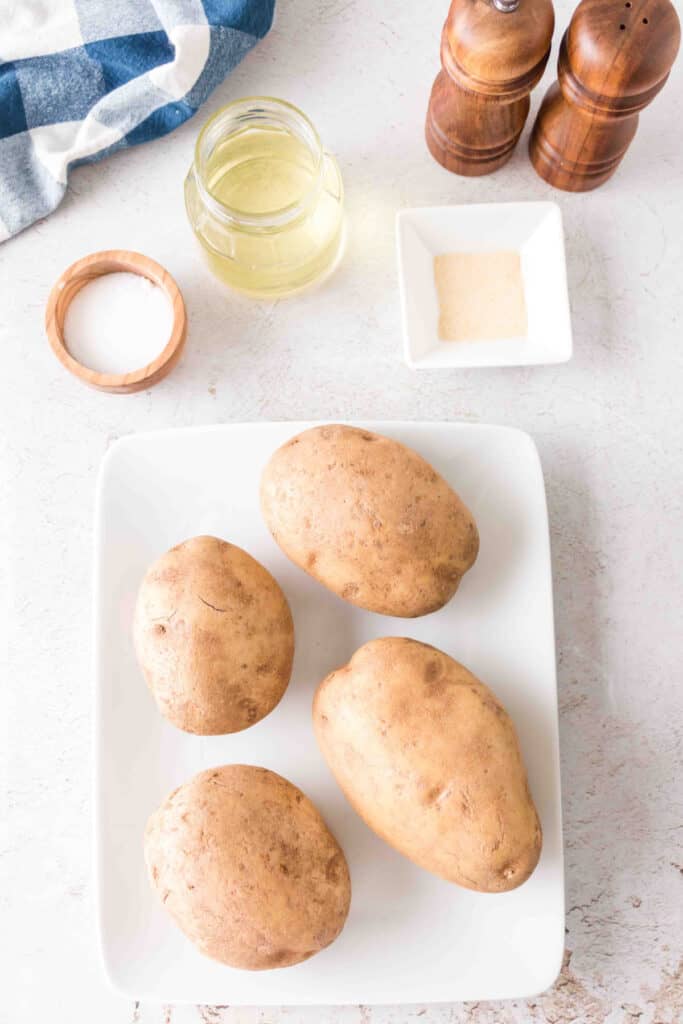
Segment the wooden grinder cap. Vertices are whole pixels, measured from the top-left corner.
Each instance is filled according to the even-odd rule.
[[[574,14],[561,46],[558,68],[563,91],[571,101],[592,110],[600,109],[617,114],[629,115],[645,107],[663,86],[679,49],[681,32],[679,18],[670,0],[582,0]]]
[[[464,89],[483,95],[512,99],[526,95],[541,76],[549,53],[554,26],[554,12],[551,0],[495,0],[453,0],[444,29],[442,52],[442,61],[450,77]]]

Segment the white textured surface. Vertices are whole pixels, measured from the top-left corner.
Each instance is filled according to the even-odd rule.
[[[522,144],[507,167],[484,179],[459,180],[432,163],[421,137],[446,4],[409,4],[402,0],[282,0],[275,28],[193,121],[167,138],[73,173],[71,193],[56,214],[0,249],[0,585],[2,589],[0,748],[2,808],[0,898],[1,1024],[133,1024],[255,1024],[344,1024],[585,1022],[673,1024],[683,1017],[681,954],[683,812],[680,781],[683,708],[680,607],[683,596],[683,481],[681,315],[683,161],[678,120],[683,62],[642,120],[631,150],[613,180],[590,195],[555,193],[534,175]],[[567,966],[557,988],[527,1004],[258,1012],[129,1005],[106,991],[95,943],[90,866],[90,585],[93,489],[98,461],[112,439],[134,430],[232,420],[300,417],[453,419],[514,424],[534,434],[546,472],[554,556],[567,876]],[[402,365],[393,230],[395,210],[407,204],[556,198],[564,213],[575,345],[573,362],[558,367],[413,374]],[[351,239],[343,266],[323,289],[292,300],[260,305],[225,293],[204,274],[185,224],[181,187],[200,121],[222,102],[252,92],[270,92],[301,104],[339,158],[347,189]],[[191,325],[186,352],[178,369],[149,393],[113,397],[88,391],[60,367],[46,343],[41,319],[48,290],[64,266],[91,250],[136,247],[169,267],[184,291]],[[572,5],[561,0],[553,56]],[[544,88],[532,95],[533,116]]]

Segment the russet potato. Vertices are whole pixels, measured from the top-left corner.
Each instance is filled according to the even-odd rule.
[[[134,617],[134,642],[138,660],[161,713],[179,729],[203,735],[237,732],[259,721],[275,707],[286,690],[291,674],[294,650],[294,628],[288,602],[274,577],[245,550],[215,537],[199,536],[183,542],[161,556],[148,570],[139,590]]]
[[[266,524],[285,554],[297,565],[341,597],[362,608],[391,616],[416,617],[439,609],[455,594],[463,574],[472,566],[478,554],[479,538],[473,516],[447,482],[415,451],[391,439],[369,431],[343,425],[316,426],[291,439],[273,454],[261,478],[261,506]]]
[[[204,955],[234,967],[255,970],[284,967],[304,961],[330,944],[343,928],[350,904],[350,877],[344,853],[312,802],[292,783],[268,769],[242,765],[229,765],[201,772],[170,795],[147,823],[144,844],[145,858],[151,884],[176,924]]]
[[[405,638],[383,638],[364,644],[346,666],[330,674],[319,686],[314,699],[314,727],[319,746],[346,797],[365,822],[391,845],[426,870],[469,889],[492,893],[514,889],[528,878],[538,863],[542,843],[541,826],[527,783],[527,778],[513,722],[490,690],[462,665],[433,647]]]

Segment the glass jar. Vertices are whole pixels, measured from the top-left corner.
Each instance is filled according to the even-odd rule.
[[[213,273],[223,282],[247,294],[266,297],[283,296],[303,288],[331,272],[342,253],[344,232],[343,187],[336,160],[324,150],[315,129],[306,116],[293,105],[270,97],[249,97],[232,103],[219,110],[203,127],[196,142],[194,162],[185,181],[185,200],[188,217]]]

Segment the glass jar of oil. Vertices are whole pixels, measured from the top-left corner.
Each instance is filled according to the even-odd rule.
[[[219,110],[202,128],[196,144],[194,162],[185,181],[185,201],[189,219],[213,274],[232,287],[253,296],[278,297],[297,291],[329,274],[340,259],[344,238],[343,189],[339,169],[333,157],[324,150],[312,124],[302,112],[289,103],[268,97],[250,97],[232,103]]]

